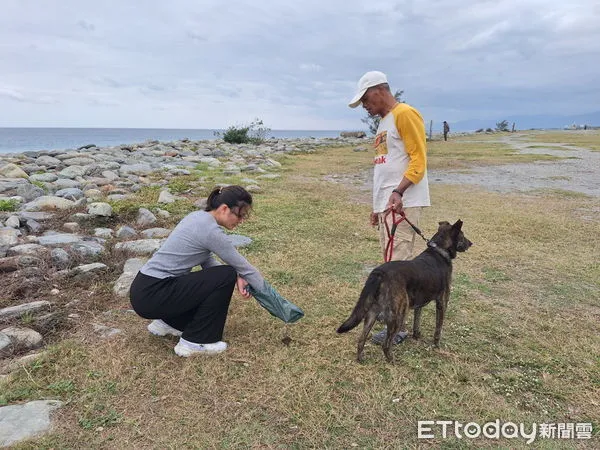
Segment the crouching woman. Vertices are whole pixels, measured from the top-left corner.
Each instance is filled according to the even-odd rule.
[[[140,270],[130,287],[130,299],[133,308],[138,315],[147,319],[155,319],[147,326],[150,333],[161,336],[168,334],[181,337],[174,350],[177,355],[185,357],[195,354],[214,354],[223,352],[228,346],[222,339],[231,297],[236,286],[243,298],[249,298],[248,285],[257,290],[263,289],[264,281],[261,275],[236,249],[222,228],[233,230],[247,218],[252,206],[252,195],[239,185],[214,189],[208,197],[206,210],[191,213],[181,220],[160,248]],[[202,270],[192,272],[192,267],[201,266]],[[225,264],[220,264],[213,256],[218,256]]]

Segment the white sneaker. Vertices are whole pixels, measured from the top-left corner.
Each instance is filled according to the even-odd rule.
[[[157,320],[153,320],[147,327],[148,331],[152,334],[158,336],[162,336],[171,335],[179,337],[182,335],[182,331],[176,329],[170,326],[161,320],[159,319]]]
[[[179,343],[175,346],[174,350],[177,355],[183,357],[188,357],[194,354],[204,354],[209,355],[216,354],[224,352],[227,348],[227,343],[220,341],[213,343],[206,344],[202,344],[190,342],[180,337]]]

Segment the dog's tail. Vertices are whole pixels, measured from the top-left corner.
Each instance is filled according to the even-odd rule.
[[[356,327],[364,318],[371,307],[375,299],[379,294],[380,287],[384,273],[377,270],[373,270],[366,281],[358,301],[349,318],[337,329],[337,333],[344,333]]]

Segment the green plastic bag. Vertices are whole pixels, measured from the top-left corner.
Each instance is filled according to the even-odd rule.
[[[287,300],[283,297],[265,280],[264,285],[262,290],[258,291],[248,285],[248,290],[254,297],[262,307],[266,309],[270,314],[280,319],[286,323],[294,323],[304,316],[302,309]]]

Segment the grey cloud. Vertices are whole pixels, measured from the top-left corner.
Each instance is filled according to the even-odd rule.
[[[226,5],[217,0],[164,2],[149,0],[142,9],[136,4],[109,0],[102,4],[87,1],[63,0],[51,11],[44,7],[33,8],[31,0],[10,1],[0,22],[0,60],[8,62],[0,75],[0,106],[42,99],[58,99],[72,110],[78,108],[77,119],[90,126],[109,117],[126,121],[121,126],[164,126],[158,120],[185,120],[178,126],[202,126],[214,120],[232,121],[263,114],[280,123],[340,123],[359,126],[362,114],[345,107],[359,77],[367,70],[377,69],[386,72],[394,89],[404,89],[408,100],[431,114],[464,116],[513,109],[515,113],[534,111],[549,104],[544,98],[552,91],[564,93],[553,98],[555,108],[579,107],[583,109],[599,104],[598,70],[592,62],[600,57],[600,11],[593,0],[574,0],[568,4],[553,0],[435,1],[415,0],[403,2],[346,0],[287,2],[234,0]],[[21,121],[31,117],[38,123],[47,119],[48,109],[31,108],[28,114],[22,107]],[[177,109],[182,114],[160,115],[143,111],[171,111]],[[2,113],[0,107],[0,120],[6,123],[19,117]],[[579,87],[588,86],[587,95],[577,94]],[[72,12],[77,11],[78,22],[73,22]]]
[[[95,25],[91,23],[84,20],[79,20],[77,23],[78,26],[86,31],[95,31]]]

